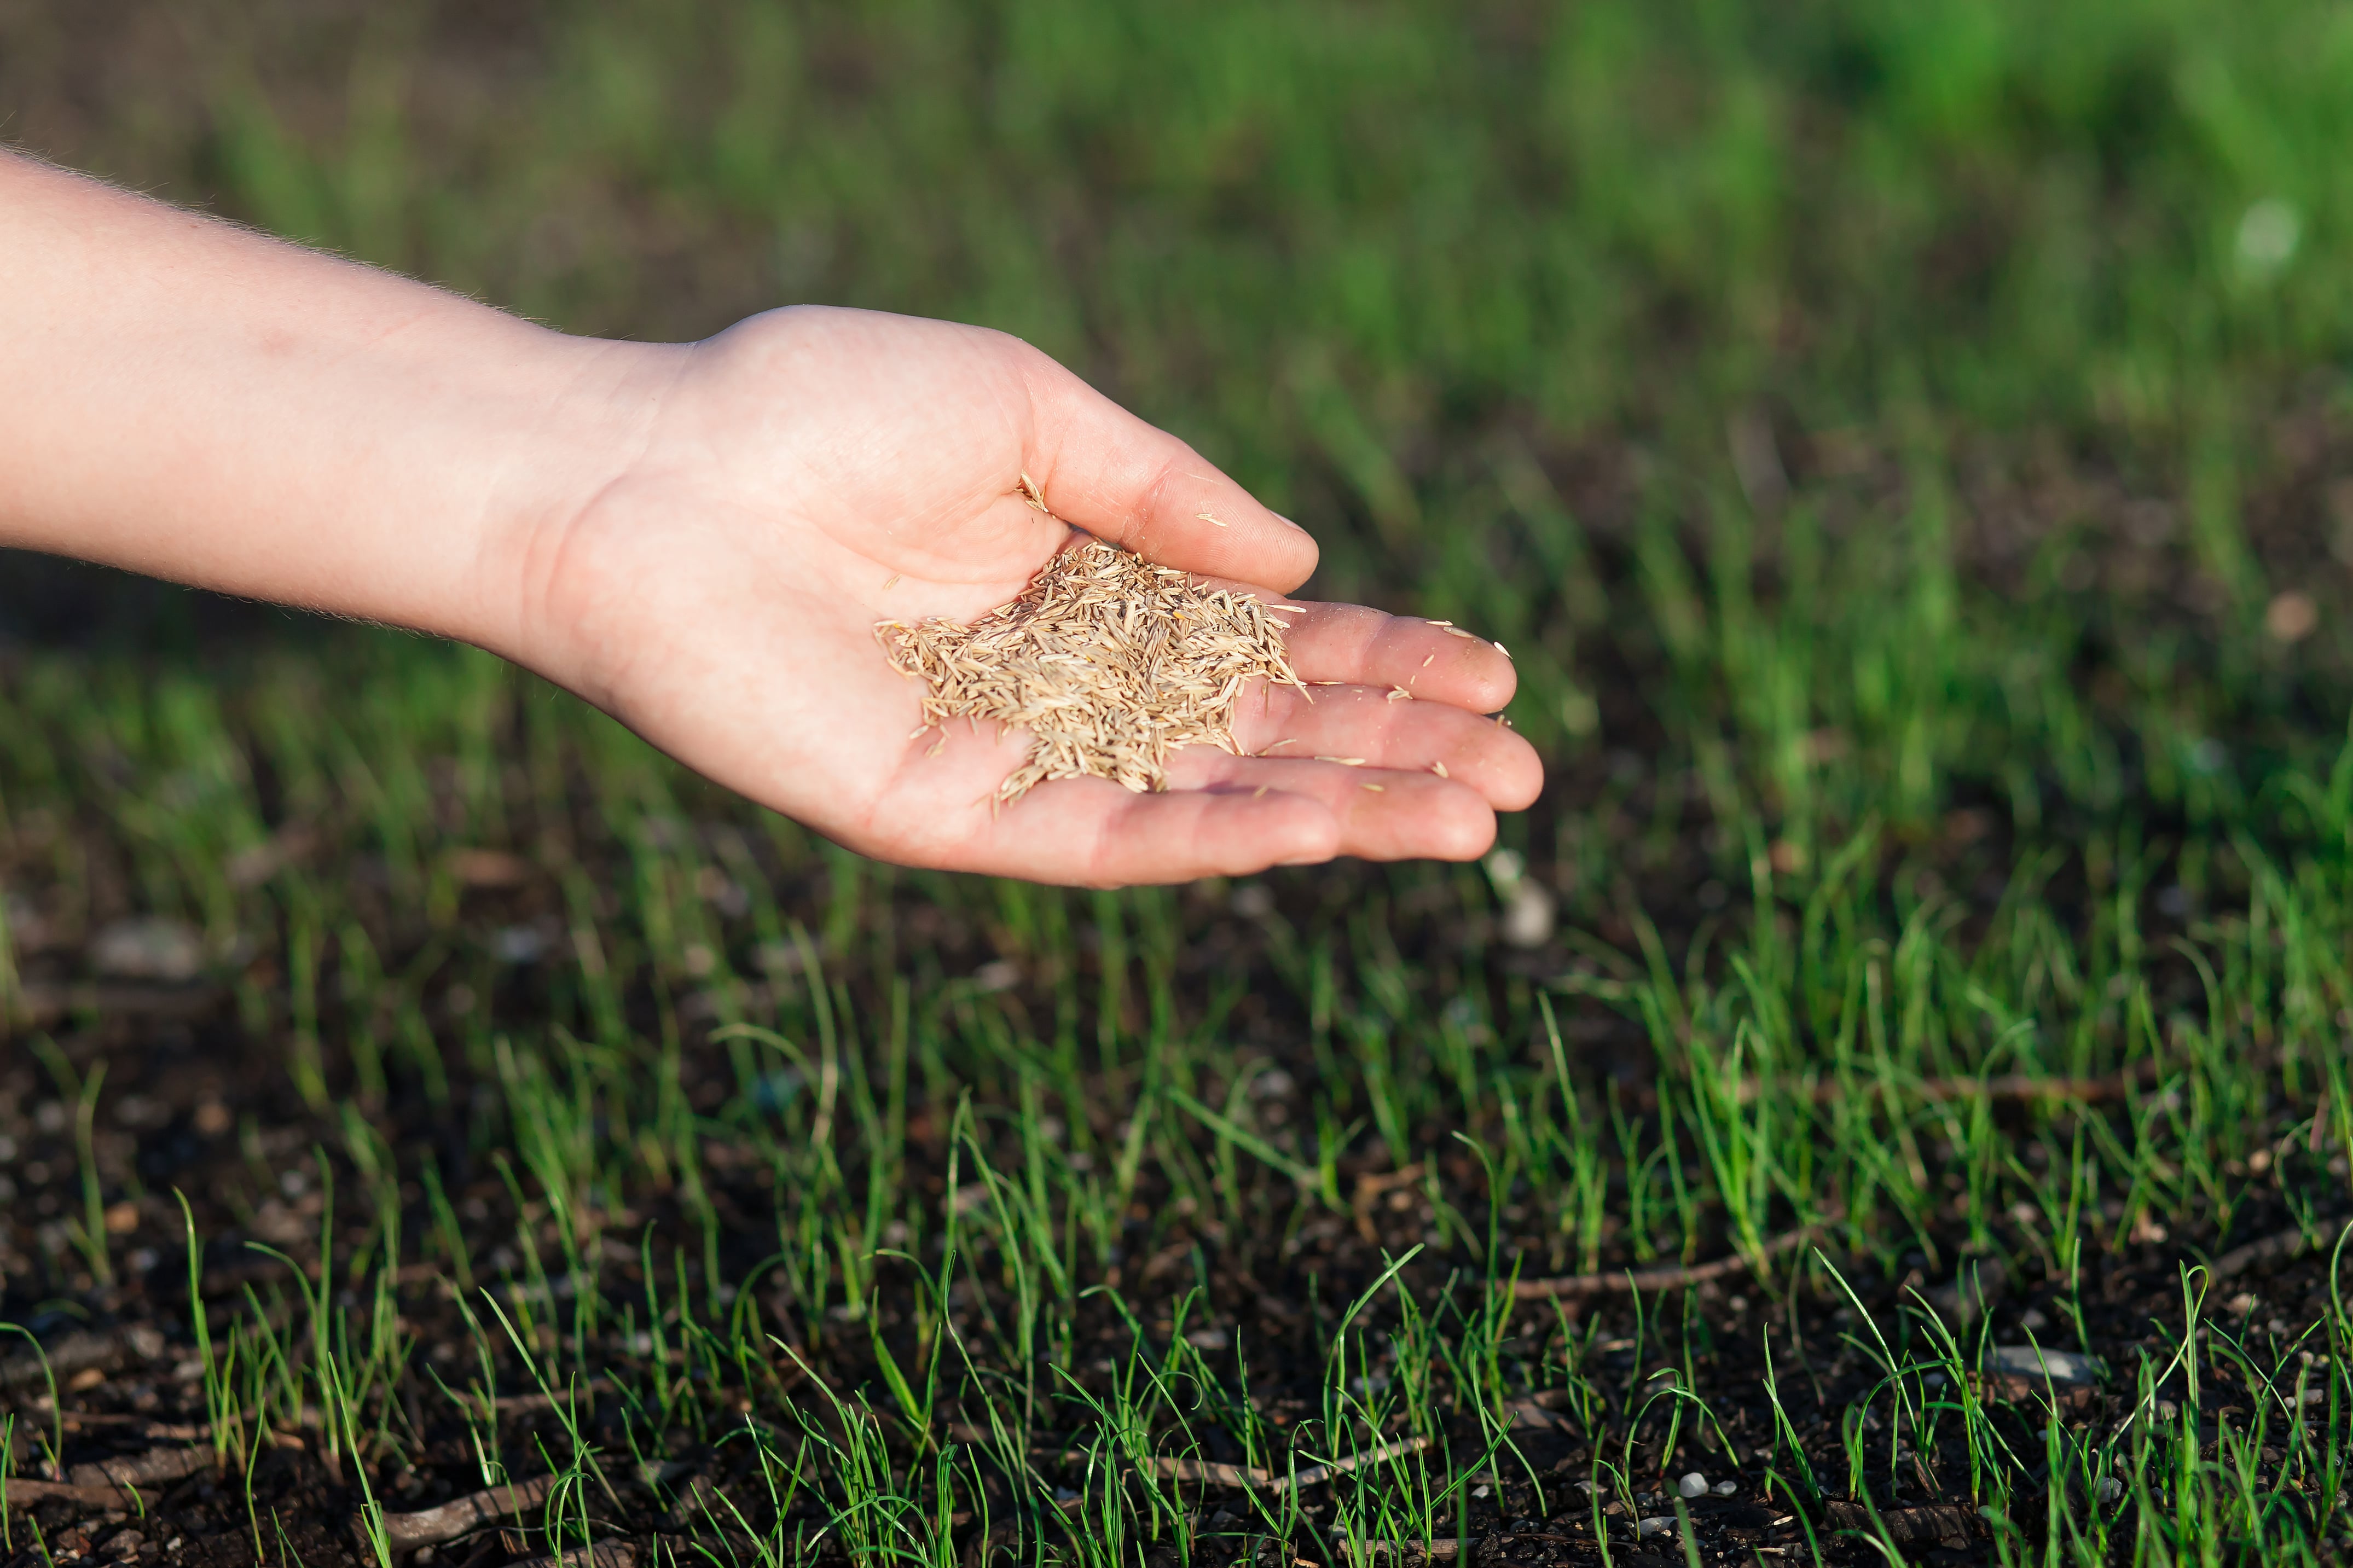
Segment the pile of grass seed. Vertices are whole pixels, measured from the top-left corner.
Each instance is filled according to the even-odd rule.
[[[1233,727],[1237,708],[1254,678],[1305,689],[1286,659],[1284,623],[1259,599],[1229,590],[1206,588],[1186,573],[1159,566],[1109,543],[1093,542],[1059,552],[1013,601],[966,625],[939,618],[878,624],[876,634],[893,667],[923,684],[923,714],[926,729],[961,719],[1027,730],[1036,738],[1028,759],[998,787],[997,802],[1011,803],[1045,780],[1085,776],[1111,779],[1137,793],[1165,789],[1168,754],[1177,746],[1209,743],[1239,755]]]

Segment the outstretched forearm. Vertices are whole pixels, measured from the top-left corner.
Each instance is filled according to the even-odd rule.
[[[1342,854],[1477,856],[1493,841],[1494,812],[1533,798],[1541,772],[1525,742],[1481,718],[1511,698],[1509,659],[1457,628],[1347,607],[1288,604],[1291,664],[1317,699],[1244,700],[1236,739],[1252,756],[1191,747],[1171,763],[1169,791],[1138,797],[1103,779],[1058,779],[1001,812],[990,805],[1028,742],[960,728],[917,740],[917,694],[881,655],[876,622],[974,617],[1011,598],[1081,528],[1168,565],[1265,593],[1295,589],[1315,565],[1314,544],[1184,443],[1126,413],[1036,350],[996,331],[875,313],[803,306],[760,314],[691,348],[575,340],[427,286],[280,243],[0,153],[0,540],[224,590],[437,632],[500,651],[586,697],[704,774],[867,852],[915,863],[1098,884],[1236,873]]]
[[[570,338],[439,289],[159,204],[21,157],[0,152],[0,543],[79,557],[219,590],[407,626],[512,650],[517,619],[517,545],[625,466],[631,437],[617,389],[658,373],[642,348]]]

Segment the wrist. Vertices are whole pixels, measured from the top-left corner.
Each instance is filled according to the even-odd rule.
[[[611,607],[633,595],[615,534],[628,534],[629,495],[659,417],[691,347],[568,337],[550,331],[536,349],[543,361],[485,397],[520,425],[498,468],[484,474],[466,590],[452,595],[465,620],[446,634],[484,647],[599,701],[604,700],[599,626]]]
[[[566,606],[554,589],[582,568],[586,518],[607,508],[642,456],[684,347],[575,337],[530,326],[531,340],[483,359],[465,391],[464,420],[498,434],[491,441],[467,440],[474,466],[460,526],[450,543],[463,565],[441,590],[447,622],[427,628],[484,647],[568,685],[577,685],[579,658]]]

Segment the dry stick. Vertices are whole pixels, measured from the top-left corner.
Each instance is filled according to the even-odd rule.
[[[1156,1479],[1194,1481],[1237,1488],[1264,1488],[1278,1493],[1321,1483],[1330,1478],[1426,1448],[1429,1439],[1415,1437],[1398,1440],[1353,1456],[1282,1476],[1264,1468],[1178,1458],[1155,1457],[1145,1466]]]
[[[59,1377],[92,1367],[108,1372],[133,1361],[151,1361],[162,1355],[165,1345],[162,1334],[153,1328],[142,1325],[119,1332],[72,1331],[46,1346],[47,1375],[44,1372],[42,1356],[28,1351],[0,1359],[0,1389],[42,1384],[48,1373]]]
[[[574,1398],[587,1399],[608,1391],[612,1385],[607,1379],[596,1378],[582,1384],[577,1390],[554,1396],[544,1392],[527,1394],[498,1398],[496,1404],[502,1414],[517,1414],[553,1408],[558,1397],[569,1404]]]
[[[2065,1100],[2094,1103],[2124,1098],[2134,1087],[2146,1085],[2156,1078],[2158,1067],[2146,1061],[2129,1069],[2094,1079],[2060,1078],[2030,1074],[2005,1074],[1983,1080],[1970,1078],[1926,1079],[1911,1085],[1898,1085],[1899,1091],[1926,1103],[1982,1096],[1993,1100]],[[1847,1097],[1851,1087],[1833,1079],[1815,1083],[1809,1092],[1815,1104],[1826,1104]],[[1739,1104],[1752,1104],[1766,1093],[1766,1086],[1756,1079],[1744,1079],[1737,1090]],[[1658,1088],[1652,1083],[1637,1086],[1632,1092],[1633,1102],[1646,1109],[1656,1107]]]
[[[1975,1510],[1950,1504],[1924,1504],[1879,1510],[1877,1522],[1883,1525],[1889,1538],[1899,1543],[1928,1542],[1957,1539],[1965,1542],[1985,1527]],[[1871,1510],[1859,1503],[1831,1499],[1825,1503],[1828,1518],[1834,1528],[1844,1530],[1870,1530],[1874,1523]]]
[[[28,1027],[42,1027],[78,1014],[181,1020],[202,1017],[214,1010],[228,995],[225,988],[211,984],[145,984],[127,983],[64,984],[30,983],[19,987],[16,1005],[19,1021]],[[4,1031],[6,1018],[0,1015],[0,1031]]]
[[[29,1508],[45,1500],[60,1500],[104,1509],[132,1508],[144,1510],[150,1501],[133,1488],[12,1478],[0,1487],[8,1506]]]
[[[73,1466],[68,1472],[67,1479],[73,1484],[88,1487],[125,1489],[138,1485],[180,1479],[217,1465],[214,1454],[204,1449],[182,1447],[160,1447],[141,1455],[111,1458]]]
[[[540,1504],[553,1489],[557,1477],[549,1475],[482,1491],[425,1510],[385,1516],[383,1522],[385,1538],[396,1551],[405,1551],[441,1542]]]
[[[73,1466],[61,1482],[14,1478],[5,1485],[10,1504],[29,1505],[50,1500],[62,1500],[106,1509],[129,1508],[145,1510],[150,1501],[137,1488],[180,1479],[215,1467],[214,1455],[198,1449],[161,1448],[143,1455],[114,1458]]]
[[[1980,1079],[1967,1078],[1928,1079],[1898,1089],[1915,1099],[1929,1102],[1968,1099],[1982,1095],[1992,1100],[2054,1099],[2094,1102],[2123,1098],[2131,1089],[2155,1077],[2155,1064],[2145,1062],[2137,1067],[2098,1078],[2082,1079],[2017,1073]],[[1833,1080],[1815,1083],[1810,1093],[1816,1103],[1828,1103],[1848,1096],[1850,1086]],[[1741,1104],[1752,1103],[1764,1093],[1764,1086],[1756,1079],[1744,1080],[1738,1091]]]
[[[1514,1299],[1528,1300],[1674,1289],[1697,1285],[1751,1268],[1751,1258],[1736,1253],[1699,1266],[1638,1271],[1627,1270],[1513,1281]],[[1759,1261],[1800,1247],[1819,1234],[1823,1226],[1816,1223],[1767,1240],[1758,1251]]]
[[[2222,1255],[2207,1266],[2210,1276],[2216,1280],[2228,1279],[2266,1263],[2294,1258],[2311,1248],[2312,1244],[2301,1230],[2291,1230],[2243,1245]]]
[[[543,1554],[514,1563],[511,1568],[635,1568],[639,1553],[635,1544],[626,1541],[606,1541],[590,1546],[571,1548],[559,1554]]]

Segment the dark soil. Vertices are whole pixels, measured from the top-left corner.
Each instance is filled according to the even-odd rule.
[[[203,1250],[202,1298],[217,1331],[240,1304],[283,1300],[289,1265],[251,1249],[259,1241],[316,1271],[323,1199],[313,1149],[341,1139],[296,1098],[284,1070],[285,1046],[237,1026],[222,995],[200,987],[84,994],[57,1037],[82,1072],[111,1067],[94,1141],[117,1279],[98,1284],[62,1241],[60,1224],[84,1212],[70,1114],[21,1042],[0,1053],[0,1133],[10,1192],[0,1215],[1,1312],[47,1343],[62,1399],[69,1468],[187,1447],[203,1416],[176,1189],[188,1194]],[[1509,1446],[1487,1460],[1494,1480],[1464,1503],[1459,1524],[1482,1563],[1597,1561],[1596,1530],[1608,1531],[1618,1563],[1681,1562],[1672,1536],[1637,1538],[1637,1520],[1672,1518],[1674,1481],[1687,1471],[1729,1486],[1688,1503],[1704,1562],[1820,1542],[1832,1562],[1879,1562],[1847,1497],[1840,1418],[1876,1381],[1856,1338],[1865,1328],[1820,1268],[1783,1265],[1770,1280],[1736,1272],[1650,1298],[1599,1294],[1524,1305],[1514,1353],[1527,1365],[1556,1361],[1565,1336],[1588,1346],[1593,1428],[1541,1392],[1514,1405]],[[1390,1259],[1423,1244],[1401,1274],[1427,1310],[1473,1301],[1485,1262],[1436,1230],[1420,1187],[1370,1155],[1342,1171],[1350,1212],[1333,1214],[1266,1172],[1247,1179],[1257,1222],[1230,1228],[1140,1203],[1116,1258],[1114,1286],[1143,1317],[1146,1339],[1178,1331],[1166,1314],[1196,1282],[1208,1292],[1182,1331],[1240,1340],[1267,1421],[1279,1429],[1313,1415],[1324,1347],[1340,1314]],[[2162,1366],[2182,1318],[2182,1268],[2292,1225],[2284,1192],[2338,1194],[2343,1184],[2289,1157],[2249,1182],[2227,1236],[2191,1221],[2117,1253],[2094,1247],[2080,1282],[2041,1274],[2032,1247],[2019,1244],[1992,1279],[1989,1343],[2084,1343],[2113,1369],[2109,1382],[2059,1388],[2059,1416],[2071,1429],[2121,1420],[2132,1405],[2132,1370],[2144,1352]],[[142,1508],[41,1501],[29,1511],[57,1560],[241,1563],[287,1554],[313,1565],[354,1559],[358,1478],[322,1454],[317,1430],[281,1435],[244,1480],[202,1468],[142,1487]],[[611,1381],[579,1411],[612,1489],[596,1503],[600,1527],[648,1544],[693,1539],[724,1553],[693,1500],[704,1484],[765,1530],[769,1491],[728,1426],[705,1415],[632,1463],[623,1423],[646,1369],[616,1328],[585,1362]],[[395,1512],[420,1510],[479,1491],[483,1472],[458,1409],[424,1368],[457,1390],[480,1377],[460,1314],[435,1268],[402,1268],[398,1310],[421,1347],[398,1390],[414,1467],[384,1465],[370,1478]],[[1990,1550],[1957,1446],[1899,1461],[1875,1414],[1866,1433],[1868,1505],[1894,1539],[1913,1542],[1925,1561],[1977,1562]],[[448,1102],[493,1120],[472,1130],[396,1076],[372,1119],[394,1149],[437,1162],[482,1254],[519,1221],[506,1181],[484,1159],[480,1126],[495,1126],[486,1090],[459,1078]],[[2216,1299],[2230,1299],[2227,1323],[2266,1363],[2330,1310],[2326,1259],[2306,1254],[2250,1264]],[[1958,1230],[1884,1264],[1831,1258],[1899,1351],[1922,1342],[1910,1290],[1949,1289],[1965,1251]],[[886,1408],[866,1325],[806,1339],[773,1274],[753,1286],[749,1309],[838,1391],[862,1389]],[[724,1280],[759,1264],[774,1233],[765,1173],[710,1155]],[[641,1258],[669,1279],[683,1216],[658,1192],[614,1216],[602,1282],[616,1300],[642,1289]],[[564,1427],[512,1362],[499,1369],[501,1462],[518,1479],[566,1451]],[[1567,1016],[1584,1068],[1640,1100],[1648,1052],[1638,1030],[1594,1007]],[[1256,929],[1196,900],[1186,963],[1259,969]],[[1318,910],[1380,898],[1377,874],[1324,871],[1280,879],[1280,907],[1304,922]],[[1099,1386],[1130,1349],[1129,1329],[1099,1295],[1081,1303],[1079,1382]],[[15,1409],[17,1476],[38,1458],[28,1436],[50,1425],[39,1365],[22,1351],[0,1365]],[[2020,1378],[1988,1385],[2013,1449],[2039,1453],[2047,1393]],[[741,1395],[761,1419],[784,1401],[815,1402],[793,1355],[774,1356],[717,1401]],[[429,1559],[485,1568],[543,1550],[526,1528],[479,1528]],[[1557,1274],[1567,1261],[1506,1202],[1498,1256],[1525,1277]],[[940,1191],[947,1176],[945,1109],[917,1104],[909,1181]],[[1772,1478],[1774,1413],[1764,1392],[1768,1347],[1788,1420],[1827,1498],[1806,1494],[1785,1454]],[[1293,1022],[1263,1009],[1238,1014],[1250,1034],[1303,1083],[1314,1074]],[[368,1241],[359,1173],[333,1159],[340,1192],[334,1279]],[[1685,1366],[1723,1431],[1670,1422],[1672,1400],[1642,1407],[1665,1369]],[[1488,1208],[1479,1166],[1466,1154],[1439,1156],[1439,1189],[1460,1211]],[[1205,1485],[1198,1527],[1248,1542],[1242,1493]],[[1580,1489],[1599,1456],[1634,1477],[1633,1512]],[[687,1085],[715,1110],[727,1076],[715,1048],[688,1051]],[[1396,918],[1427,959],[1460,946],[1463,933],[1409,913]],[[1082,1478],[1060,1458],[1072,1434],[1029,1434],[1040,1473],[1074,1487]],[[71,951],[28,955],[27,978],[69,986]],[[902,1360],[913,1353],[886,1272],[881,1334]],[[486,919],[512,921],[535,895],[531,887],[484,894]],[[2253,1403],[2208,1384],[2209,1424],[2243,1420]],[[987,1420],[949,1391],[939,1421],[952,1437]],[[1525,955],[1451,974],[1448,983],[1506,984]],[[1445,1434],[1458,1458],[1489,1452],[1467,1413]],[[1325,1560],[1310,1525],[1265,1561]],[[404,1234],[431,1228],[422,1191],[404,1185]],[[1238,1446],[1215,1426],[1199,1428],[1207,1459],[1238,1463]],[[526,973],[498,1005],[529,1009],[543,981]],[[43,1550],[17,1517],[15,1556],[32,1564]]]

